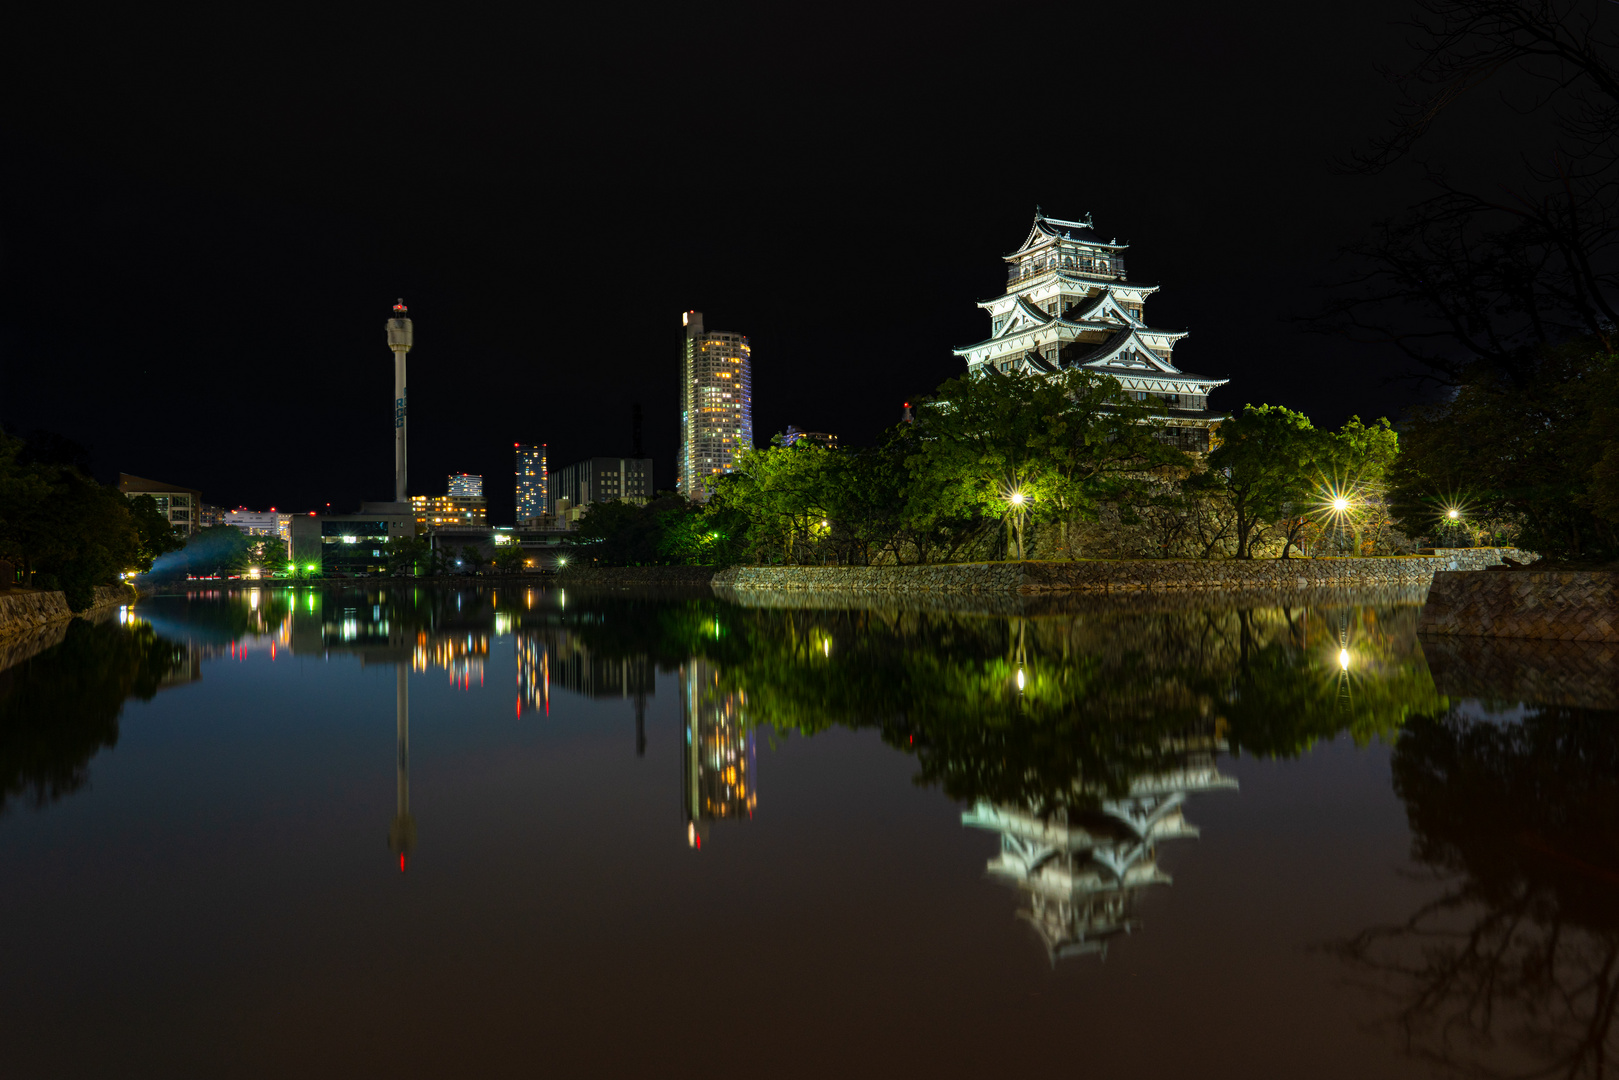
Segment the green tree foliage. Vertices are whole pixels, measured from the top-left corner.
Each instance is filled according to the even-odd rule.
[[[1189,457],[1156,438],[1151,418],[1162,413],[1126,395],[1114,378],[1075,368],[1046,380],[988,370],[946,382],[919,410],[906,462],[911,472],[912,515],[922,533],[933,532],[941,522],[1006,524],[1010,534],[1009,553],[1022,558],[1027,552],[1025,529],[1030,520],[1057,525],[1066,541],[1070,525],[1093,518],[1102,502],[1145,500],[1154,472],[1190,469]]]
[[[1444,523],[1446,510],[1457,507],[1466,520],[1489,531],[1515,530],[1519,545],[1569,559],[1613,559],[1619,552],[1619,443],[1613,421],[1619,418],[1619,357],[1580,344],[1542,350],[1538,355],[1538,377],[1525,383],[1505,380],[1480,364],[1449,400],[1418,410],[1403,432],[1402,453],[1391,471],[1396,509],[1412,532],[1432,532]]]
[[[70,608],[77,611],[90,606],[96,586],[114,582],[123,571],[150,569],[154,559],[180,545],[150,498],[131,503],[115,489],[89,479],[77,465],[27,459],[27,445],[0,433],[0,556],[21,566],[30,577],[36,574],[63,590]]]
[[[1254,536],[1271,522],[1299,520],[1316,494],[1316,482],[1326,457],[1326,442],[1305,415],[1276,405],[1249,405],[1219,426],[1220,445],[1208,457],[1209,476],[1216,489],[1230,502],[1235,518],[1236,557],[1252,559]]]

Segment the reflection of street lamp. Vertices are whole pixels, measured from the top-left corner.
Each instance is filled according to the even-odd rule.
[[[1460,511],[1454,507],[1447,510],[1446,515],[1449,520],[1456,521],[1460,516]]]
[[[1347,672],[1349,668],[1351,659],[1349,651],[1345,648],[1340,650],[1338,657],[1340,667],[1343,671]]]

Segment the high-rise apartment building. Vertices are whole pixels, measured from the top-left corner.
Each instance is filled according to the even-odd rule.
[[[448,477],[447,490],[450,495],[483,497],[483,476],[475,474],[464,473],[452,474]]]
[[[514,443],[515,469],[516,522],[520,525],[526,522],[544,518],[549,514],[548,497],[547,444],[528,444]]]
[[[651,459],[597,457],[573,464],[549,474],[549,510],[563,523],[577,520],[590,503],[620,501],[640,505],[650,500],[653,494],[653,464]]]
[[[739,451],[753,447],[751,383],[751,350],[746,335],[704,331],[702,312],[688,311],[681,316],[685,331],[682,360],[681,446],[677,468],[677,490],[693,500],[706,498],[706,479],[732,471]]]
[[[800,430],[790,424],[781,440],[781,445],[788,446],[803,444],[813,445],[832,450],[836,450],[838,446],[838,438],[836,434],[821,432],[809,432]]]

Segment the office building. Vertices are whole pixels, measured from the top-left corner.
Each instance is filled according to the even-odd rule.
[[[159,510],[168,520],[176,533],[183,537],[194,535],[203,527],[201,510],[203,503],[198,490],[126,474],[120,472],[119,491],[130,499],[149,494],[156,502]]]
[[[450,526],[483,527],[487,525],[487,506],[483,491],[483,477],[477,474],[459,473],[448,475],[446,494],[429,496],[419,495],[410,497],[411,509],[419,533],[432,529]]]
[[[834,434],[819,432],[808,432],[800,430],[790,424],[782,438],[782,446],[789,446],[802,444],[818,446],[827,449],[838,449],[838,437]]]
[[[597,457],[573,464],[549,475],[549,505],[559,524],[567,522],[577,522],[591,503],[621,501],[643,506],[653,495],[653,464],[651,459]]]
[[[408,514],[398,513],[399,503],[379,503],[363,503],[358,514],[293,515],[290,530],[294,561],[301,570],[312,566],[318,572],[328,575],[370,575],[388,573],[391,544],[414,535],[414,524]]]
[[[1021,246],[1007,257],[1007,284],[1004,294],[977,304],[991,318],[991,337],[954,350],[972,373],[993,369],[1003,373],[1048,376],[1077,367],[1115,378],[1126,393],[1138,400],[1162,406],[1161,438],[1186,450],[1207,451],[1210,431],[1223,417],[1208,410],[1208,394],[1229,380],[1184,373],[1171,362],[1171,351],[1187,332],[1150,327],[1144,316],[1144,302],[1159,287],[1128,280],[1122,256],[1128,245],[1099,239],[1089,215],[1077,222],[1046,217],[1037,207],[1033,225]]]
[[[483,487],[483,476],[475,474],[463,473],[449,475],[447,483],[447,493],[453,496],[483,497]]]
[[[689,499],[706,499],[708,479],[733,471],[738,453],[753,446],[751,385],[751,350],[746,336],[734,333],[705,331],[702,312],[690,311],[683,314],[681,437],[677,473],[677,490]]]
[[[549,515],[547,465],[547,445],[514,443],[516,524],[521,525],[541,521]]]
[[[219,525],[226,524],[225,518],[226,512],[223,508],[202,502],[199,509],[199,523],[201,528],[207,528]]]

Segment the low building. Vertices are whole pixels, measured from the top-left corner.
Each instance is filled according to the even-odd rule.
[[[295,516],[289,513],[279,513],[273,507],[268,511],[251,511],[243,506],[235,510],[223,512],[223,519],[221,523],[235,527],[248,536],[273,536],[282,540],[289,558],[291,551],[291,524]]]
[[[642,506],[653,497],[653,459],[595,457],[560,469],[550,475],[548,501],[558,524],[575,524],[591,503],[620,501]]]
[[[126,497],[132,499],[142,495],[149,495],[156,501],[159,511],[163,513],[177,534],[187,538],[195,534],[203,527],[202,516],[203,504],[199,490],[140,477],[120,472],[119,490]]]
[[[293,516],[290,529],[293,561],[299,570],[311,570],[331,576],[359,576],[388,573],[390,569],[391,544],[414,537],[416,530],[414,518],[406,504],[386,503],[363,503],[359,512],[351,514],[303,515]]]
[[[199,520],[201,528],[208,528],[220,525],[226,524],[225,518],[227,513],[223,508],[202,502],[200,506]]]
[[[802,431],[790,424],[785,434],[782,438],[782,446],[789,446],[801,444],[815,445],[828,449],[838,449],[838,437],[832,433]]]

